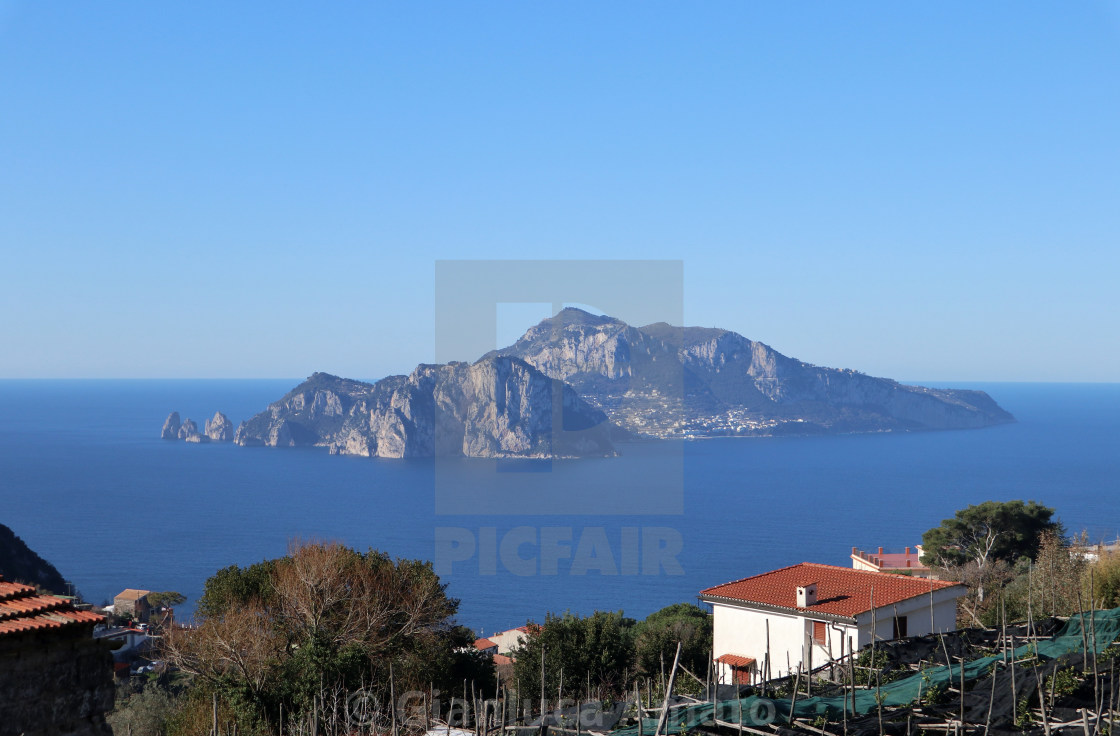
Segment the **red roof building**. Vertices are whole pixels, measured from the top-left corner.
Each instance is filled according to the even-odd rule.
[[[112,708],[114,695],[112,657],[107,646],[94,640],[92,634],[94,626],[104,621],[104,616],[90,611],[76,610],[69,599],[38,593],[34,587],[5,581],[0,577],[0,661],[5,662],[0,671],[0,731],[33,734],[62,733],[111,734],[103,716]]]
[[[723,682],[752,682],[765,676],[780,677],[798,669],[813,668],[869,644],[873,638],[884,640],[956,629],[956,600],[965,593],[963,586],[955,583],[811,563],[803,563],[702,590],[699,598],[713,606],[714,650]]]
[[[92,626],[105,620],[104,616],[88,611],[75,610],[68,599],[52,595],[39,595],[34,587],[16,583],[5,582],[0,578],[0,637],[20,633],[68,627],[82,626],[92,632]]]
[[[853,546],[851,556],[853,569],[877,572],[891,572],[919,577],[929,577],[931,573],[930,568],[921,562],[922,548],[920,544],[914,548],[906,547],[904,552],[898,553],[884,552],[883,547],[879,547],[877,552],[865,552]]]

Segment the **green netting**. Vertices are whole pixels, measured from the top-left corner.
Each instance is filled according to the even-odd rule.
[[[843,718],[845,709],[849,715],[862,715],[874,711],[878,704],[876,690],[866,689],[845,696],[811,697],[797,698],[795,705],[791,699],[767,699],[754,696],[741,699],[685,706],[671,710],[666,734],[679,734],[692,728],[712,723],[713,715],[721,722],[756,725],[788,717],[792,706],[796,718],[810,718],[823,715],[834,721]],[[1014,657],[1020,659],[1036,653],[1043,659],[1054,659],[1073,652],[1094,651],[1099,654],[1113,642],[1120,638],[1120,608],[1070,618],[1059,632],[1049,639],[1026,644],[1015,649]],[[961,682],[962,667],[965,682],[975,680],[988,674],[995,663],[1005,660],[1003,654],[979,658],[962,664],[936,666],[881,686],[878,694],[884,706],[901,706],[913,703],[932,688],[947,687]],[[650,736],[655,733],[658,719],[643,719],[642,723],[613,731],[611,736]]]

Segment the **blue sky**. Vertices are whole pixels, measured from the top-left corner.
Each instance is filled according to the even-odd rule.
[[[433,268],[437,259],[683,259],[686,322],[728,327],[806,361],[910,380],[1120,381],[1120,205],[1120,6],[1116,2],[866,3],[338,3],[325,8],[293,3],[88,4],[0,2],[0,377],[302,377],[318,369],[363,378],[405,371],[433,357]]]

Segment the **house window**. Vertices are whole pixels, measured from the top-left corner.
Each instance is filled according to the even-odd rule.
[[[906,616],[899,616],[894,618],[894,638],[904,638],[908,636],[908,624]]]
[[[812,639],[814,643],[822,646],[826,644],[826,638],[827,634],[826,629],[826,623],[822,621],[812,621]]]

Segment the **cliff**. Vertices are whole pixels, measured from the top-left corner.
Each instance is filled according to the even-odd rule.
[[[806,434],[976,428],[1015,421],[984,392],[903,385],[891,379],[871,377],[856,371],[819,367],[785,356],[764,344],[723,329],[670,326],[664,322],[635,328],[619,320],[569,308],[529,329],[514,345],[488,355],[519,357],[551,377],[568,382],[585,400],[605,411],[612,421],[634,433],[651,437]]]
[[[332,453],[395,458],[441,456],[491,457],[562,457],[614,455],[611,435],[617,432],[602,411],[583,401],[571,387],[551,379],[520,359],[494,355],[472,364],[420,365],[408,376],[392,376],[371,384],[317,373],[238,428],[233,441],[242,446],[326,446]]]
[[[73,593],[68,588],[66,581],[57,569],[49,562],[45,560],[27,546],[25,542],[6,526],[0,524],[0,577],[9,581],[26,583],[62,596]]]

